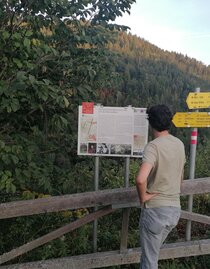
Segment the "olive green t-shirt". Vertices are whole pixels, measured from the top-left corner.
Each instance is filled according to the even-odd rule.
[[[147,162],[153,165],[153,167],[148,178],[147,185],[147,192],[156,192],[159,194],[150,200],[145,203],[145,206],[150,208],[154,207],[169,206],[180,207],[180,188],[183,172],[185,161],[185,154],[184,145],[181,140],[169,134],[168,135],[159,137],[153,140],[146,145],[143,156],[143,162]]]

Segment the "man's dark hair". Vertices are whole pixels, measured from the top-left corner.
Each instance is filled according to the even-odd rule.
[[[156,105],[147,109],[147,111],[149,123],[153,129],[154,129],[160,132],[165,130],[169,130],[170,128],[173,116],[172,113],[169,108],[165,105]]]

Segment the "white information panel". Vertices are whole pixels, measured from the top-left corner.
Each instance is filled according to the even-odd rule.
[[[98,105],[93,105],[93,103],[84,103],[79,108],[78,135],[78,155],[104,156],[135,157],[142,157],[143,150],[148,140],[148,121],[146,117],[146,108],[135,108],[130,106],[126,107],[105,107]]]

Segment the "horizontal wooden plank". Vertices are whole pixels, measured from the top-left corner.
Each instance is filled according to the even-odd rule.
[[[56,212],[60,211],[73,209],[104,206],[111,205],[114,207],[116,207],[121,204],[125,204],[129,203],[132,204],[136,203],[139,204],[137,193],[135,187],[131,187],[127,188],[122,188],[82,193],[60,196],[31,200],[27,200],[0,204],[0,219],[22,216],[45,213],[50,212]],[[210,177],[206,178],[203,178],[191,180],[185,180],[182,185],[182,195],[197,194],[206,193],[210,192]]]
[[[181,218],[197,222],[205,224],[210,224],[210,216],[203,215],[191,212],[183,211],[181,213]]]
[[[0,267],[2,269],[65,269],[81,269],[79,268],[85,269],[102,268],[110,266],[119,265],[139,263],[140,260],[141,250],[140,248],[135,248],[133,249],[128,249],[127,252],[120,253],[119,251],[113,251],[82,255],[78,256],[47,260],[22,264],[17,264],[5,266]],[[168,244],[163,245],[160,254],[160,259],[168,259],[186,257],[210,254],[210,239],[205,239],[207,240],[191,241]]]
[[[128,189],[121,188],[123,189],[118,189],[99,191],[82,193],[60,196],[44,198],[14,202],[0,204],[0,219],[22,216],[52,212],[57,212],[61,211],[74,209],[96,207],[105,206],[113,204],[116,204],[121,201],[125,201],[125,197],[130,197],[130,199],[135,201],[137,198],[135,189],[126,188]]]
[[[184,195],[196,194],[209,193],[210,191],[210,177],[205,177],[207,178],[190,179],[186,180],[183,181],[181,189],[181,193]]]

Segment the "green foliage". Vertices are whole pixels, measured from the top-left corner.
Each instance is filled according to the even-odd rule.
[[[107,59],[113,54],[104,46],[116,36],[114,30],[124,28],[108,22],[114,21],[117,16],[121,16],[123,12],[128,12],[134,0],[112,1],[90,1],[82,0],[78,2],[65,0],[59,1],[49,0],[47,1],[1,1],[0,6],[0,49],[2,60],[0,64],[0,118],[2,130],[0,136],[2,149],[0,155],[1,161],[0,190],[7,192],[23,191],[27,189],[34,191],[52,193],[54,189],[59,193],[65,191],[66,183],[73,169],[67,169],[63,174],[63,162],[68,163],[69,159],[76,158],[77,107],[84,100],[89,101],[97,98],[96,89],[108,86],[107,79],[113,71],[112,62]],[[59,191],[55,179],[59,177],[63,178],[63,187],[61,182]],[[109,88],[114,82],[109,83]]]
[[[16,218],[12,224],[10,220],[3,220],[0,224],[1,231],[3,228],[6,234],[0,234],[0,254],[11,250],[11,238],[14,240],[12,244],[12,248],[20,247],[20,242],[25,243],[36,239],[37,238],[65,225],[76,220],[89,213],[86,209],[80,209],[72,211],[67,211],[56,213],[44,215],[33,216]],[[18,258],[18,262],[31,261],[41,259],[45,259],[65,256],[72,255],[81,254],[85,252],[90,252],[92,249],[91,239],[92,225],[86,225],[74,231],[70,234],[63,235],[62,237],[52,241]],[[39,195],[39,198],[44,196]],[[77,243],[74,243],[76,239]]]
[[[1,56],[0,71],[0,120],[1,124],[0,139],[0,181],[1,201],[6,201],[22,199],[34,199],[54,195],[87,191],[93,189],[93,162],[84,158],[79,158],[76,153],[77,137],[77,107],[83,100],[99,102],[98,92],[106,88],[111,89],[117,82],[113,53],[105,45],[115,39],[118,30],[127,28],[112,23],[117,16],[121,16],[123,12],[128,12],[134,0],[122,0],[118,1],[106,0],[102,1],[82,0],[76,2],[67,0],[23,1],[0,1],[0,52]],[[66,219],[60,214],[51,214],[42,216],[26,217],[3,221],[0,236],[2,253],[38,237],[67,222],[72,221],[81,215],[81,211],[70,212],[71,217]],[[90,226],[85,226],[71,234],[50,243],[17,259],[21,261],[80,254],[92,250],[90,242]],[[16,243],[12,245],[11,237]]]
[[[198,143],[196,153],[196,167],[195,172],[196,170],[196,175],[195,175],[197,178],[208,177],[210,173],[210,166],[208,165],[210,162],[210,145],[207,137],[205,137],[200,141],[199,142],[201,143]],[[202,136],[199,132],[198,134],[198,137]]]

